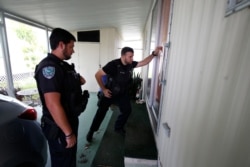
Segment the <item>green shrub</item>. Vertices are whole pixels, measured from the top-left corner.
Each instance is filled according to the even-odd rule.
[[[143,79],[141,77],[140,73],[135,74],[134,72],[133,74],[131,83],[129,87],[129,91],[131,99],[134,100],[136,99],[136,95],[137,91],[141,88],[142,81]]]

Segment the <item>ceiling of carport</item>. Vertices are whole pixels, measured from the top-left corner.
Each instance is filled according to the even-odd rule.
[[[61,27],[66,29],[70,31],[89,30],[94,30],[102,28],[116,28],[118,32],[125,41],[132,40],[141,40],[146,21],[150,12],[152,4],[154,0],[0,0],[0,8],[3,10],[17,15],[37,22],[52,27]]]

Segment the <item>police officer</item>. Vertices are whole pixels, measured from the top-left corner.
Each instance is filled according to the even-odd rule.
[[[43,113],[41,121],[41,126],[44,134],[47,138],[51,157],[51,163],[52,167],[76,167],[77,138],[78,130],[78,115],[74,113],[70,107],[70,99],[68,98],[73,95],[69,93],[75,90],[80,90],[81,85],[85,83],[85,79],[83,77],[76,73],[73,66],[64,61],[70,59],[72,54],[74,51],[74,43],[76,40],[74,36],[66,30],[59,28],[55,28],[52,32],[50,38],[50,44],[52,52],[37,65],[35,72],[35,77],[39,93],[43,107]]]
[[[124,47],[121,51],[121,55],[120,59],[113,60],[108,63],[101,69],[95,74],[96,79],[103,93],[103,97],[100,99],[97,111],[94,117],[88,133],[86,137],[88,142],[91,142],[93,137],[94,132],[98,130],[107,112],[110,105],[115,104],[119,106],[120,114],[116,120],[114,130],[120,134],[125,135],[125,131],[124,127],[131,112],[131,107],[128,88],[129,82],[131,81],[133,70],[133,68],[140,67],[148,64],[154,57],[154,56],[158,56],[159,52],[163,49],[159,46],[153,51],[151,55],[139,62],[133,60],[134,52],[132,48],[128,47]],[[107,75],[107,83],[104,85],[102,81],[102,77]]]

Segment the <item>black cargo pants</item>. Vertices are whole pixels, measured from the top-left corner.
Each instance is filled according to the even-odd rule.
[[[125,94],[110,98],[104,97],[101,97],[97,111],[91,125],[90,130],[93,131],[97,131],[99,128],[111,104],[115,104],[118,105],[120,112],[120,113],[115,123],[115,130],[119,130],[124,128],[125,125],[132,110],[129,96],[128,94]]]

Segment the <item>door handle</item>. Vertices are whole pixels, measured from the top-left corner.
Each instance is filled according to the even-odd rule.
[[[171,129],[167,122],[166,122],[162,124],[164,125],[163,126],[166,131],[167,136],[170,137],[171,133]]]
[[[165,87],[166,83],[166,79],[164,79],[160,81],[160,85],[164,85]]]

